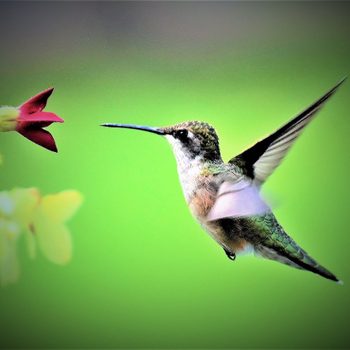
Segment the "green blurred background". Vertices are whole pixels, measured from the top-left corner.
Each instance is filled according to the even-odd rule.
[[[69,223],[74,243],[73,259],[69,265],[62,267],[52,264],[41,256],[33,261],[28,258],[22,241],[20,257],[22,270],[19,283],[0,289],[0,347],[38,348],[58,347],[171,348],[347,348],[350,344],[349,208],[348,172],[349,168],[349,81],[344,85],[307,129],[276,173],[267,182],[265,188],[275,196],[279,204],[275,212],[282,225],[309,253],[343,280],[345,284],[341,286],[315,275],[262,259],[243,257],[231,262],[216,243],[195,222],[186,207],[177,176],[175,160],[169,146],[161,137],[136,131],[99,128],[101,122],[119,122],[161,126],[193,119],[204,120],[214,125],[220,137],[223,156],[226,160],[281,125],[320,96],[350,71],[350,3],[220,2],[0,2],[0,104],[17,105],[36,93],[52,85],[56,89],[45,110],[55,112],[65,119],[65,124],[50,126],[59,147],[58,155],[48,152],[15,133],[0,134],[0,151],[4,159],[0,172],[1,189],[37,186],[44,194],[69,189],[81,190],[85,198],[83,206]]]

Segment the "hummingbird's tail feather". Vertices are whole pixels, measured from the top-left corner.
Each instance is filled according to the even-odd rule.
[[[319,264],[312,258],[301,248],[293,241],[291,245],[292,249],[288,250],[278,246],[270,247],[262,246],[256,247],[256,252],[263,257],[269,259],[281,262],[281,263],[300,269],[309,271],[319,275],[327,279],[340,283],[343,283],[336,276],[324,267]]]
[[[258,216],[253,219],[255,230],[255,239],[254,246],[255,252],[263,257],[273,260],[301,269],[309,271],[334,281],[340,282],[336,276],[317,262],[292,239],[279,224],[273,214],[268,214],[270,215]]]

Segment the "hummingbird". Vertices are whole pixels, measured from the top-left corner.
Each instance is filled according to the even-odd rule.
[[[258,256],[279,262],[302,270],[306,270],[337,282],[341,282],[335,275],[316,261],[289,236],[278,222],[266,200],[260,194],[260,188],[281,162],[297,138],[329,98],[334,94],[345,79],[345,78],[336,85],[310,106],[277,130],[225,163],[221,156],[218,136],[214,128],[207,123],[199,121],[188,121],[171,126],[163,127],[155,127],[126,124],[107,123],[100,125],[107,127],[136,129],[156,134],[165,137],[171,145],[177,162],[177,167],[180,181],[186,201],[192,214],[202,227],[221,247],[229,259],[235,260],[238,255],[251,252]]]

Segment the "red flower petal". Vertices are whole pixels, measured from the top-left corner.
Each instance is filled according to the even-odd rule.
[[[29,114],[37,112],[41,112],[46,105],[47,101],[47,100],[52,93],[54,89],[50,88],[46,90],[41,92],[22,104],[19,108],[22,112]]]
[[[51,122],[49,123],[55,122],[59,122],[61,123],[65,121],[59,117],[55,114],[50,112],[36,112],[31,114],[21,113],[20,116],[16,119],[20,122],[29,122],[32,124],[36,122]]]
[[[39,129],[33,128],[21,128],[17,130],[17,131],[25,137],[35,143],[51,151],[56,152],[58,151],[56,146],[55,141],[51,134],[47,131],[40,128]]]

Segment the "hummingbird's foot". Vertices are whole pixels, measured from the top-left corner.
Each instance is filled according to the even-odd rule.
[[[236,259],[236,254],[229,251],[225,249],[224,250],[228,258],[233,261]]]

